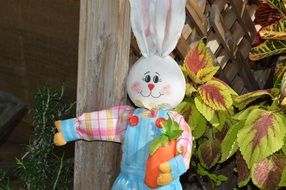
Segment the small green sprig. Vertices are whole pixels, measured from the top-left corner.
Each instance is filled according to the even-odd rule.
[[[177,122],[173,121],[169,118],[167,119],[169,120],[163,121],[162,120],[161,124],[163,131],[162,135],[161,135],[157,137],[151,142],[150,147],[150,155],[153,155],[158,149],[159,148],[166,145],[168,142],[169,141],[177,139],[182,133],[183,132],[180,128],[179,124]]]

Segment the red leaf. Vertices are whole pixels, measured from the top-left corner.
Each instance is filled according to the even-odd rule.
[[[279,10],[275,9],[271,7],[266,3],[260,3],[257,10],[256,9],[255,18],[255,23],[261,25],[262,27],[267,26],[273,23],[274,23],[282,18],[284,18],[283,17]]]
[[[198,155],[201,165],[208,169],[214,166],[218,161],[220,156],[221,144],[218,140],[208,140],[201,144],[198,149]]]

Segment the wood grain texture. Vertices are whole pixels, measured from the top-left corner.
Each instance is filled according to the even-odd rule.
[[[78,77],[77,100],[77,115],[87,112],[101,110],[116,105],[125,103],[126,99],[126,91],[125,86],[129,63],[129,52],[131,31],[129,14],[130,10],[128,1],[124,0],[81,0],[80,5],[80,29],[79,36]],[[111,189],[112,184],[119,171],[119,162],[121,157],[120,144],[107,142],[85,142],[81,141],[76,143],[75,152],[75,174],[74,189],[87,190],[92,189],[107,190]]]

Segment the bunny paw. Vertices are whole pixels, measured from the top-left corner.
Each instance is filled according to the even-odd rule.
[[[59,132],[55,134],[54,137],[54,144],[58,146],[62,146],[66,144],[66,142],[61,132]]]
[[[173,177],[172,177],[170,164],[167,162],[163,162],[165,163],[160,164],[159,169],[160,169],[160,173],[157,179],[157,184],[162,186],[165,185],[166,185],[172,182],[173,181]]]

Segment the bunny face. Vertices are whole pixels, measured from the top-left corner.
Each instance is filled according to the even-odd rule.
[[[131,69],[128,76],[127,81],[127,88],[128,94],[133,103],[137,106],[141,107],[145,107],[149,109],[156,108],[160,107],[173,108],[177,105],[183,100],[185,93],[185,79],[183,74],[181,70],[177,64],[170,56],[162,57],[156,55],[148,58],[143,57],[137,61]]]

